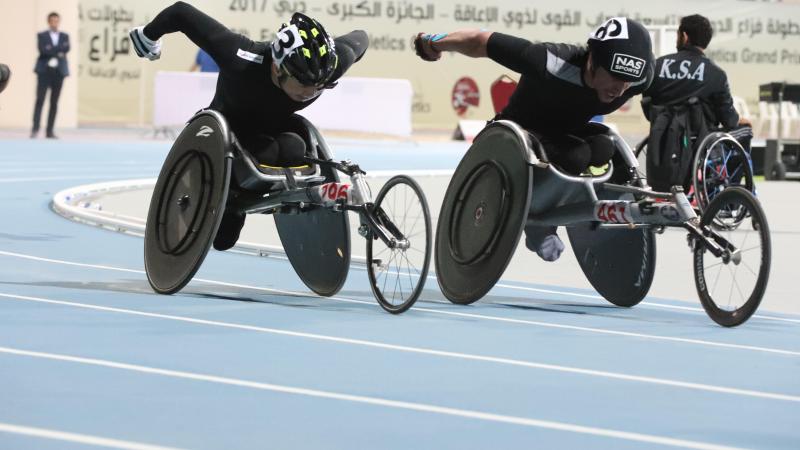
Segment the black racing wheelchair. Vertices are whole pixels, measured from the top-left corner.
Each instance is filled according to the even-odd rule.
[[[683,184],[691,189],[687,197],[699,213],[703,211],[710,205],[712,200],[724,190],[731,187],[740,187],[756,195],[752,158],[749,152],[730,134],[722,131],[715,131],[704,136],[698,144],[693,137],[689,145],[696,148],[687,171],[680,177],[685,179]],[[648,137],[635,146],[634,153],[641,167],[646,167],[645,176],[650,172],[660,170],[653,160],[662,159],[654,155],[648,155]],[[738,209],[729,209],[718,213],[728,219],[725,226],[736,226],[747,218],[746,211]],[[722,227],[724,222],[717,222]]]
[[[402,313],[413,305],[422,291],[426,280],[432,250],[431,221],[426,199],[418,184],[404,174],[393,177],[381,188],[374,200],[363,170],[350,161],[333,162],[331,152],[314,126],[300,115],[291,118],[306,145],[306,165],[301,167],[263,168],[238,142],[220,112],[205,109],[196,114],[178,136],[164,163],[154,189],[147,217],[144,250],[146,272],[150,284],[157,293],[171,294],[179,291],[190,281],[202,263],[218,230],[223,213],[227,210],[252,214],[272,214],[285,252],[296,273],[309,289],[321,296],[332,296],[341,289],[349,271],[351,251],[348,211],[358,212],[360,219],[359,234],[366,238],[366,267],[372,291],[381,307],[392,313]],[[340,183],[339,172],[348,176],[352,184]]]
[[[617,153],[603,173],[575,176],[567,174],[549,161],[545,150],[535,137],[511,121],[499,120],[491,123],[479,134],[457,168],[446,192],[438,222],[434,257],[438,282],[445,296],[453,303],[469,304],[480,299],[495,285],[507,266],[526,226],[566,226],[571,245],[582,270],[593,287],[608,301],[618,306],[631,307],[639,303],[647,294],[654,276],[656,257],[655,235],[670,226],[686,229],[689,248],[693,255],[695,285],[702,304],[711,319],[723,326],[737,326],[746,321],[757,309],[767,285],[771,259],[770,235],[766,218],[760,204],[748,190],[733,186],[717,194],[699,216],[690,204],[681,186],[675,186],[668,192],[654,192],[638,174],[638,164],[634,151],[617,135],[608,129],[608,135],[615,141]],[[723,212],[735,210],[748,219],[738,221]]]

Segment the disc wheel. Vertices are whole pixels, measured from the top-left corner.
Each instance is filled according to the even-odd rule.
[[[203,112],[193,118],[175,142],[163,165],[151,197],[145,229],[144,261],[148,280],[154,291],[163,294],[173,294],[185,286],[198,270],[211,246],[225,208],[230,179],[231,159],[229,137],[224,133],[225,127],[220,124],[225,120],[211,112]]]
[[[728,188],[737,186],[755,194],[755,190],[751,162],[749,156],[739,144],[733,138],[723,137],[715,142],[706,152],[698,152],[695,162],[693,181],[696,203],[701,212],[707,209],[711,201],[723,191]],[[714,226],[721,229],[738,226],[748,217],[744,209],[729,209],[723,208],[713,222]]]
[[[740,187],[732,187],[721,192],[711,202],[700,220],[703,231],[707,231],[720,212],[733,209],[742,211],[750,219],[740,221],[738,226],[721,229],[717,232],[732,245],[735,250],[726,252],[718,259],[700,242],[696,243],[694,251],[694,261],[695,283],[702,305],[710,318],[720,325],[728,327],[738,326],[748,320],[756,311],[763,297],[769,276],[771,260],[771,241],[766,217],[758,202],[750,192]]]
[[[371,288],[379,304],[388,312],[397,314],[406,311],[416,302],[424,287],[428,273],[433,243],[430,213],[426,199],[419,185],[412,178],[401,175],[392,178],[380,189],[374,204],[374,212],[377,219],[386,229],[402,235],[407,243],[395,248],[389,247],[371,231],[367,237],[366,252],[368,274]]]

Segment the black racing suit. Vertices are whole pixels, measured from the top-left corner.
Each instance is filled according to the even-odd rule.
[[[169,33],[181,32],[216,61],[220,68],[215,95],[209,107],[222,113],[237,138],[244,147],[268,164],[278,156],[267,151],[278,133],[291,129],[290,118],[293,113],[310,105],[316,98],[303,102],[297,102],[288,97],[282,89],[274,84],[271,77],[272,56],[269,42],[256,42],[231,30],[197,9],[183,2],[178,2],[159,13],[143,30],[145,35],[154,41]],[[363,31],[358,30],[334,39],[339,61],[331,82],[336,81],[357,61],[362,57],[368,46],[368,35]]]
[[[713,127],[721,126],[737,139],[748,152],[750,151],[750,142],[752,138],[752,130],[749,125],[738,126],[739,116],[734,107],[726,72],[705,56],[703,50],[697,47],[687,46],[675,53],[658,58],[656,62],[656,76],[649,88],[643,94],[644,99],[642,106],[645,116],[652,121],[651,106],[665,106],[686,104],[693,97],[698,99],[703,106],[704,115],[708,123]]]
[[[216,61],[220,68],[215,95],[209,107],[222,113],[240,143],[261,162],[271,165],[280,165],[280,149],[274,137],[283,132],[296,130],[291,118],[293,113],[310,105],[316,98],[303,102],[294,101],[278,86],[273,83],[271,75],[272,56],[269,42],[256,42],[240,34],[233,32],[206,14],[183,2],[177,2],[159,13],[143,30],[146,37],[154,41],[169,33],[181,32]],[[334,39],[339,60],[338,65],[330,82],[335,82],[356,62],[362,57],[368,46],[368,35],[363,31],[358,30]],[[245,214],[226,210],[213,245],[218,250],[224,250],[234,245],[244,224]]]
[[[575,174],[581,173],[590,165],[603,165],[611,158],[614,149],[595,145],[593,149],[583,143],[604,129],[588,122],[593,116],[613,113],[631,98],[643,92],[652,79],[652,60],[647,62],[648,72],[642,80],[634,84],[620,97],[609,103],[601,103],[595,90],[584,84],[584,73],[589,53],[587,48],[567,44],[541,43],[535,44],[527,40],[496,32],[491,35],[487,44],[487,53],[490,58],[511,70],[521,74],[520,81],[507,106],[495,119],[509,119],[537,135],[548,153],[548,157],[566,171]]]
[[[521,74],[520,80],[505,109],[497,115],[495,119],[509,119],[536,135],[548,154],[548,158],[569,173],[580,174],[590,165],[600,166],[608,162],[614,154],[615,147],[605,134],[605,128],[589,122],[592,117],[612,113],[622,106],[632,97],[644,91],[652,80],[653,60],[647,61],[648,72],[641,81],[634,84],[620,97],[609,103],[600,102],[596,90],[584,84],[584,73],[589,53],[587,48],[567,44],[545,43],[535,44],[527,40],[496,32],[490,36],[487,45],[487,53],[490,58],[509,69]],[[547,236],[556,234],[556,227],[542,227],[526,226],[526,247],[544,257],[540,249]]]

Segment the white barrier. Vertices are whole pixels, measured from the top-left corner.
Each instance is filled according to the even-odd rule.
[[[154,84],[154,100],[153,123],[155,128],[176,127],[182,127],[193,114],[199,110],[209,106],[214,95],[218,73],[184,72],[170,72],[160,71],[156,73]]]
[[[403,136],[410,136],[412,131],[411,119],[413,91],[410,80],[371,78],[345,77],[340,80],[336,88],[327,91],[313,104],[299,113],[304,116],[321,129],[342,130],[385,134]]]
[[[319,128],[325,130],[339,130],[385,134],[401,136],[410,136],[412,131],[411,114],[413,90],[409,80],[371,78],[345,77],[340,80],[335,89],[325,90],[319,99],[307,108],[299,112]],[[216,73],[180,72],[169,72],[159,71],[155,77],[153,124],[157,128],[181,126],[197,111],[209,105],[214,95],[217,77]]]

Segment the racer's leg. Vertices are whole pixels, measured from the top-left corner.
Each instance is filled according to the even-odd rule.
[[[261,134],[240,138],[242,145],[256,160],[258,164],[275,167],[288,167],[302,165],[304,164],[303,158],[305,155],[306,145],[303,139],[297,134],[293,132],[283,132],[275,135],[267,134]]]
[[[579,175],[585,171],[589,165],[591,158],[591,149],[586,141],[576,136],[568,134],[559,134],[555,135],[543,135],[539,137],[540,142],[545,149],[550,160],[565,172],[574,175]]]
[[[246,215],[245,213],[233,211],[226,211],[223,215],[215,238],[213,244],[214,250],[223,251],[232,248],[238,240],[241,230],[244,226]]]
[[[565,247],[563,243],[557,235],[557,227],[553,226],[526,226],[524,230],[526,235],[525,244],[528,249],[538,254],[544,260],[550,262],[555,261],[559,259]]]

